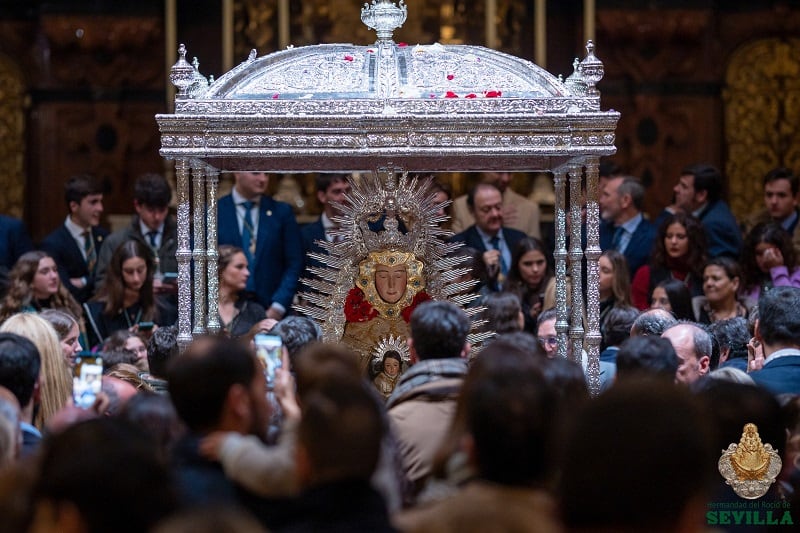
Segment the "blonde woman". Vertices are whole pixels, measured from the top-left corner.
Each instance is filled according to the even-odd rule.
[[[57,334],[53,327],[48,321],[33,313],[20,313],[10,317],[0,327],[0,332],[14,333],[27,338],[32,341],[39,351],[41,362],[39,382],[40,390],[40,409],[34,421],[34,425],[41,430],[49,418],[64,407],[71,401],[72,393],[72,379],[68,364],[65,360]]]

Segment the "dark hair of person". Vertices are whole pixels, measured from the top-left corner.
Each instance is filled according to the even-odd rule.
[[[779,249],[784,259],[784,263],[790,274],[797,265],[797,258],[791,236],[780,224],[773,222],[767,222],[755,225],[746,236],[741,266],[743,274],[742,286],[749,288],[753,287],[771,279],[770,273],[761,271],[756,261],[756,247],[763,242],[772,245]]]
[[[668,311],[661,309],[651,309],[641,313],[636,319],[632,325],[631,332],[631,336],[659,336],[668,329],[678,323],[674,315]]]
[[[759,313],[758,330],[764,343],[770,345],[782,345],[795,346],[800,345],[800,289],[792,287],[776,287],[768,291],[762,292],[759,299],[758,308]]]
[[[138,334],[126,329],[118,330],[111,334],[105,341],[102,347],[104,353],[105,352],[120,349],[124,349],[127,340],[132,337],[138,337],[141,339]]]
[[[657,284],[656,287],[660,287],[664,289],[671,306],[671,311],[677,320],[694,320],[695,318],[692,306],[692,298],[688,288],[682,281],[674,279],[666,279]]]
[[[177,326],[166,326],[157,328],[153,333],[147,343],[147,352],[148,366],[150,374],[159,378],[164,378],[168,367],[171,361],[178,357],[179,351],[177,340],[178,333]]]
[[[600,162],[598,167],[598,171],[599,177],[606,177],[608,178],[617,176],[622,174],[623,170],[621,166],[617,164],[612,160],[603,158]]]
[[[694,178],[694,192],[707,191],[707,202],[711,203],[721,199],[723,191],[723,183],[720,171],[715,167],[709,164],[701,163],[686,167],[682,171],[681,175],[692,175]]]
[[[470,210],[474,210],[475,206],[475,198],[478,193],[481,189],[493,189],[500,193],[500,189],[495,185],[491,183],[481,181],[474,186],[470,189],[467,195],[467,204]]]
[[[177,509],[178,500],[171,475],[164,461],[158,456],[152,441],[137,428],[128,422],[114,418],[99,418],[75,424],[59,434],[52,435],[44,440],[41,456],[41,471],[47,474],[39,477],[33,492],[34,502],[50,501],[56,504],[69,502],[75,505],[88,532],[114,531],[123,533],[147,531],[162,519]],[[125,468],[125,476],[109,475],[108,468],[113,465]]]
[[[119,415],[122,419],[129,421],[151,437],[157,445],[157,449],[165,460],[170,457],[170,452],[180,436],[184,433],[185,429],[182,424],[173,405],[168,396],[149,392],[143,392],[135,395],[126,402]]]
[[[590,530],[622,532],[645,531],[659,532],[676,531],[686,509],[694,501],[705,497],[714,478],[719,451],[714,448],[706,410],[688,392],[668,383],[649,380],[634,380],[624,383],[620,382],[591,402],[577,415],[570,435],[566,440],[560,491],[561,517],[567,530]],[[626,501],[624,509],[614,502]]]
[[[35,250],[27,252],[20,256],[8,274],[8,288],[0,306],[0,323],[4,321],[11,316],[23,310],[27,307],[38,307],[38,303],[34,301],[32,285],[42,259],[51,257],[47,252]],[[50,308],[63,310],[77,317],[83,316],[81,307],[69,292],[67,288],[59,280],[59,289],[49,300]]]
[[[317,174],[315,181],[316,192],[325,192],[335,183],[339,182],[346,183],[348,180],[348,175],[341,173],[321,173],[323,172]]]
[[[239,253],[243,253],[242,248],[232,245],[220,245],[218,248],[218,256],[217,261],[218,275],[221,277],[225,269],[229,266],[232,261],[234,256]]]
[[[520,350],[525,353],[531,356],[544,358],[545,355],[535,336],[530,333],[523,331],[515,331],[500,334],[489,341],[489,344],[497,344],[510,349]]]
[[[624,380],[628,378],[636,379],[642,377],[658,378],[673,383],[679,364],[679,360],[672,344],[668,339],[650,335],[629,338],[622,343],[616,357],[617,371],[617,380]]]
[[[284,318],[280,321],[271,329],[269,333],[280,337],[289,354],[290,364],[294,365],[294,360],[297,354],[305,347],[322,339],[322,332],[318,324],[309,318],[295,315]]]
[[[23,408],[30,402],[40,373],[41,361],[38,349],[29,339],[13,333],[0,333],[0,385],[10,390]]]
[[[65,200],[68,210],[71,202],[79,204],[85,197],[96,194],[103,194],[104,190],[103,186],[94,176],[87,174],[80,174],[69,178],[65,185]]]
[[[106,280],[94,300],[105,301],[103,312],[105,315],[114,316],[124,309],[124,303],[125,285],[122,271],[124,262],[133,258],[140,258],[145,261],[147,273],[145,281],[138,293],[142,311],[140,321],[153,321],[156,314],[156,307],[153,292],[153,285],[154,263],[152,251],[147,245],[135,239],[131,239],[120,244],[112,255],[107,271]]]
[[[363,374],[359,364],[359,356],[343,345],[339,345],[324,343],[311,343],[305,348],[299,351],[293,362],[298,398],[302,399],[306,394],[330,380],[360,380]]]
[[[606,346],[619,346],[623,342],[630,337],[631,328],[636,319],[640,314],[639,310],[631,306],[615,306],[609,310],[601,326],[601,332],[603,336],[603,344]]]
[[[489,321],[482,327],[487,331],[494,331],[499,334],[517,331],[521,331],[520,317],[521,309],[520,301],[516,294],[505,292],[494,292],[487,295],[483,300],[483,304],[486,308],[481,317]]]
[[[131,350],[121,347],[116,347],[108,350],[104,349],[102,353],[104,372],[108,373],[108,370],[120,364],[124,364],[135,365],[138,359],[137,354]]]
[[[742,283],[743,277],[741,267],[737,261],[727,256],[719,256],[708,260],[704,268],[711,266],[716,266],[722,268],[726,276],[732,280],[737,279]]]
[[[410,324],[411,336],[419,360],[439,358],[455,358],[460,357],[466,343],[471,324],[465,312],[453,303],[446,301],[427,301],[419,305],[411,315]]]
[[[783,179],[789,181],[791,190],[793,196],[797,196],[800,191],[800,180],[797,176],[791,169],[784,167],[778,167],[769,171],[765,176],[763,180],[763,184],[764,186],[775,181]]]
[[[706,262],[706,238],[702,224],[696,217],[682,213],[676,213],[667,217],[658,228],[655,241],[651,266],[665,268],[678,267],[682,270],[686,270],[701,283],[703,268]],[[668,228],[675,223],[682,225],[688,236],[688,252],[685,258],[677,260],[670,259],[666,251],[665,238]]]
[[[402,360],[400,354],[395,350],[389,350],[384,353],[382,359],[381,370],[383,370],[383,366],[387,359],[394,359],[402,368]]]
[[[298,431],[298,445],[306,451],[310,466],[312,484],[353,479],[368,481],[375,470],[380,455],[381,443],[386,428],[379,404],[372,392],[367,390],[363,381],[354,379],[340,381],[330,380],[321,384],[303,397],[302,416]]]
[[[134,198],[139,204],[153,208],[165,208],[169,205],[172,195],[171,189],[165,177],[156,173],[146,173],[138,176],[134,184]]]
[[[551,320],[557,320],[557,308],[552,308],[543,311],[538,315],[537,320],[537,333],[540,326],[544,323]],[[568,308],[567,312],[567,316],[570,316],[570,312]]]
[[[526,302],[535,303],[539,301],[553,275],[553,262],[549,252],[542,241],[534,237],[525,237],[518,242],[513,251],[511,264],[505,286],[505,290],[513,293],[517,295],[521,302]],[[520,270],[519,264],[523,256],[531,251],[538,251],[544,256],[546,263],[546,271],[539,285],[535,287],[530,287],[523,281]]]
[[[191,431],[202,432],[212,430],[218,424],[230,389],[235,385],[241,385],[250,389],[257,372],[261,371],[254,355],[249,348],[237,340],[215,337],[204,337],[193,342],[168,368],[167,375],[169,394],[180,418]]]
[[[727,360],[738,358],[747,358],[748,354],[747,347],[750,337],[747,326],[747,320],[741,316],[729,319],[712,322],[709,327],[711,333],[717,341],[719,345],[720,351],[729,350]]]
[[[516,486],[531,486],[544,483],[552,468],[553,440],[559,411],[557,397],[553,387],[545,380],[537,360],[519,352],[494,350],[478,357],[474,362],[463,384],[461,393],[466,430],[474,440],[478,477],[498,484]]]

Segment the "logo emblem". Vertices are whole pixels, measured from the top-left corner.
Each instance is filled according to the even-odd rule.
[[[719,471],[733,489],[736,494],[745,499],[756,499],[764,496],[776,479],[782,468],[782,463],[778,452],[769,444],[762,444],[756,424],[748,423],[744,427],[739,444],[731,443],[719,459],[718,466]]]

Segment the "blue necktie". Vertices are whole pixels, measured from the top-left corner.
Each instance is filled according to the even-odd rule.
[[[243,206],[244,210],[242,229],[242,248],[252,268],[255,249],[254,228],[252,220],[251,211],[254,204],[250,201],[246,201],[239,204]]]
[[[508,275],[508,266],[505,259],[500,246],[500,238],[496,235],[490,240],[493,249],[500,251],[500,260],[501,272],[504,277]]]
[[[615,229],[614,235],[612,240],[612,244],[611,248],[617,251],[621,251],[620,249],[621,239],[625,231],[625,230],[621,225]]]

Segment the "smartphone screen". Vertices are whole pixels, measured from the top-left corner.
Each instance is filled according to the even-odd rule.
[[[282,341],[281,337],[274,335],[260,334],[256,334],[255,339],[256,352],[259,360],[263,366],[268,387],[273,388],[275,381],[275,374],[278,368],[282,367]]]
[[[141,331],[148,331],[152,330],[154,326],[154,322],[139,322],[138,325],[138,330]]]
[[[84,409],[90,408],[94,403],[97,395],[101,390],[103,366],[103,358],[95,354],[76,355],[73,371],[73,400],[75,405]]]

